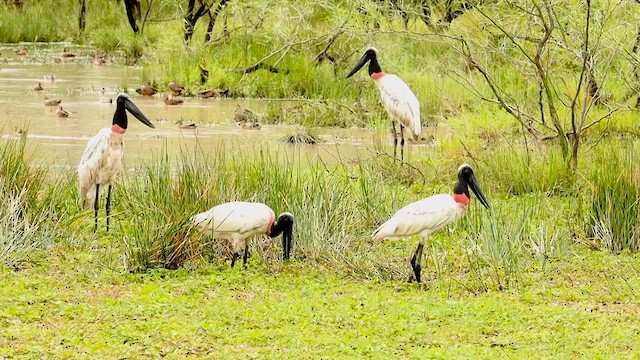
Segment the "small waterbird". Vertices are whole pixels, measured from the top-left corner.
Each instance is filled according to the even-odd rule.
[[[54,74],[47,74],[43,76],[44,80],[52,83],[55,82],[56,78]]]
[[[208,98],[217,97],[228,96],[229,94],[229,90],[227,89],[208,89],[200,92],[198,96],[201,98]]]
[[[183,87],[175,82],[176,81],[172,81],[168,83],[168,88],[172,91],[173,95],[181,95],[182,91],[184,91],[184,87]]]
[[[99,91],[99,102],[102,103],[113,103],[113,99],[107,96],[106,94],[106,90],[107,89],[103,88]]]
[[[382,103],[392,122],[392,126],[394,137],[394,159],[396,156],[396,152],[398,141],[398,135],[396,129],[396,123],[399,124],[401,141],[401,161],[404,155],[404,129],[407,128],[413,139],[417,140],[421,132],[420,107],[418,100],[407,84],[402,79],[395,75],[389,74],[385,74],[382,70],[377,59],[377,50],[371,46],[365,52],[359,61],[347,76],[349,78],[359,71],[365,64],[369,63],[368,71],[370,76],[374,81],[380,92]]]
[[[165,95],[164,99],[164,103],[167,105],[178,105],[183,103],[185,101],[181,99],[176,99],[172,97],[170,98],[169,96]]]
[[[249,109],[245,108],[243,108],[238,104],[234,111],[234,119],[238,125],[251,121],[255,120],[257,117],[255,113]]]
[[[63,51],[60,56],[63,59],[71,59],[76,57],[76,54],[69,52],[68,48],[65,47],[63,50]]]
[[[58,117],[62,117],[64,118],[69,117],[69,113],[68,112],[64,110],[62,106],[59,106],[58,111],[57,109],[56,113]]]
[[[136,93],[146,96],[151,96],[155,95],[158,91],[152,86],[150,85],[146,82],[144,82],[137,90],[136,88]]]
[[[33,91],[42,91],[43,89],[42,84],[39,82],[32,87]]]
[[[248,202],[229,202],[216,206],[205,212],[200,213],[191,217],[190,221],[201,230],[210,234],[214,238],[232,240],[234,252],[231,265],[232,268],[244,247],[243,264],[247,264],[249,240],[256,235],[265,235],[273,238],[282,234],[283,260],[289,260],[291,251],[294,220],[292,213],[286,212],[279,215],[277,219],[273,210],[268,206],[262,203]]]
[[[106,62],[106,56],[102,54],[96,53],[93,54],[93,59],[92,61],[93,65],[100,66],[105,64]]]
[[[209,72],[202,64],[198,64],[200,72],[200,80],[201,84],[205,84],[207,82],[209,74]]]
[[[48,99],[46,96],[44,100],[44,105],[47,106],[58,106],[61,102],[63,100],[59,99]]]
[[[194,122],[185,122],[185,121],[181,119],[176,122],[178,124],[178,128],[181,129],[195,129],[197,128],[197,124]]]
[[[128,126],[127,111],[144,124],[151,128],[155,127],[133,102],[128,94],[122,93],[117,96],[116,107],[111,128],[102,128],[88,143],[78,167],[78,182],[81,206],[85,208],[94,207],[95,232],[98,226],[98,215],[100,191],[104,189],[104,186],[108,186],[106,205],[107,232],[109,230],[111,195],[112,187],[115,183],[122,167],[122,161],[124,153],[124,135]]]
[[[470,202],[469,187],[475,193],[482,205],[488,209],[489,205],[481,190],[470,165],[462,164],[458,169],[457,174],[458,178],[454,187],[453,195],[443,194],[435,195],[407,205],[399,210],[387,221],[375,230],[372,235],[374,241],[381,241],[387,238],[394,238],[416,234],[420,234],[420,241],[410,261],[414,274],[409,280],[410,282],[415,278],[416,282],[421,282],[421,262],[424,244],[427,237],[447,225],[463,217]]]
[[[240,125],[242,129],[251,130],[260,130],[261,128],[261,124],[257,122],[241,122],[243,123],[238,123],[239,127]]]
[[[21,56],[26,56],[28,54],[28,50],[27,50],[26,46],[21,46],[20,49],[16,50],[16,55]]]

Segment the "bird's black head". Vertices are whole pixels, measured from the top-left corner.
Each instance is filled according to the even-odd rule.
[[[382,72],[381,68],[377,60],[377,49],[373,47],[369,47],[369,48],[365,50],[364,54],[356,65],[347,76],[346,79],[352,76],[356,73],[369,61],[369,75]]]
[[[278,216],[277,221],[273,225],[270,234],[271,237],[276,237],[282,233],[283,255],[284,260],[289,260],[292,244],[292,236],[294,224],[294,218],[292,214],[288,212],[284,212]]]
[[[294,222],[294,218],[292,214],[288,212],[284,212],[278,216],[277,223],[281,225],[284,231],[282,232],[287,231],[291,232],[293,228]]]
[[[124,93],[120,93],[117,97],[116,102],[116,111],[115,111],[112,124],[121,128],[123,132],[127,129],[128,124],[127,111],[135,117],[141,122],[149,127],[156,128],[151,122],[141,111],[133,102],[131,98],[128,94]]]
[[[458,169],[458,179],[456,182],[454,189],[454,194],[463,194],[470,198],[469,189],[470,188],[478,198],[481,203],[484,207],[489,208],[489,205],[481,190],[480,186],[475,177],[474,172],[470,165],[465,163],[461,165]]]

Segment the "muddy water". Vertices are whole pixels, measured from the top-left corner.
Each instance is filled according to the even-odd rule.
[[[128,91],[138,106],[156,125],[155,129],[147,128],[130,115],[126,141],[126,161],[128,167],[149,158],[166,143],[171,152],[181,149],[193,149],[198,143],[204,151],[254,152],[258,149],[270,149],[279,156],[293,156],[311,160],[319,156],[329,163],[358,156],[358,152],[370,153],[373,144],[372,131],[323,129],[319,131],[323,142],[319,145],[307,146],[283,144],[279,139],[295,131],[294,127],[263,125],[260,130],[240,129],[233,120],[233,111],[238,104],[259,113],[266,111],[268,100],[245,99],[213,99],[185,98],[183,104],[175,106],[164,105],[162,93],[152,97],[138,96],[134,90],[141,82],[141,68],[110,64],[98,66],[92,64],[89,48],[69,47],[69,51],[78,54],[73,60],[65,61],[60,58],[64,44],[25,44],[28,51],[27,56],[18,56],[15,52],[21,45],[0,44],[0,128],[6,137],[26,130],[31,145],[36,149],[37,159],[45,163],[53,163],[66,167],[74,167],[78,162],[90,138],[103,127],[110,127],[116,104],[100,102],[98,92],[104,87],[107,96],[114,99],[125,83],[129,85]],[[61,106],[71,115],[67,118],[59,118],[56,113],[57,107],[44,106],[44,99],[62,99]],[[180,129],[176,123],[180,120],[197,123],[197,129]],[[33,86],[40,81],[43,91],[33,91]],[[55,76],[55,80],[49,80],[50,75]]]

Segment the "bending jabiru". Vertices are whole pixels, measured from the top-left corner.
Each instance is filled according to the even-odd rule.
[[[216,206],[205,212],[200,213],[191,217],[190,221],[203,231],[210,231],[211,237],[219,239],[228,239],[232,241],[234,253],[232,258],[231,267],[235,266],[235,262],[240,255],[240,251],[244,248],[243,264],[246,265],[248,257],[248,247],[250,239],[254,236],[262,234],[273,238],[282,234],[283,259],[288,260],[291,252],[294,218],[291,213],[285,212],[279,215],[276,220],[274,210],[262,203],[246,202],[229,202]]]
[[[375,81],[376,85],[380,92],[382,103],[392,122],[392,126],[394,135],[394,159],[396,156],[396,152],[398,141],[398,135],[396,129],[396,123],[398,123],[400,128],[401,143],[401,159],[403,159],[405,138],[404,140],[404,128],[407,128],[413,139],[417,140],[421,132],[420,107],[418,100],[407,84],[396,75],[386,74],[382,71],[377,59],[377,50],[372,47],[367,49],[357,64],[346,77],[349,78],[359,71],[365,64],[369,63],[368,71],[371,78]]]
[[[482,205],[488,209],[489,205],[481,190],[470,165],[464,164],[458,168],[458,178],[454,187],[453,195],[445,194],[435,195],[410,204],[397,211],[389,220],[376,229],[372,235],[374,241],[381,241],[385,239],[420,234],[420,241],[410,261],[417,283],[421,281],[421,262],[425,240],[431,234],[464,216],[470,202],[469,187],[475,193]],[[412,276],[409,281],[413,280]]]
[[[81,205],[85,208],[94,207],[95,227],[94,231],[97,231],[98,223],[99,195],[104,186],[108,186],[106,205],[107,231],[109,231],[111,196],[111,191],[122,167],[122,162],[124,151],[124,135],[128,126],[127,111],[150,128],[155,127],[151,122],[138,108],[127,94],[121,92],[116,99],[116,107],[111,127],[100,130],[97,135],[90,139],[81,159],[78,169],[78,182]]]

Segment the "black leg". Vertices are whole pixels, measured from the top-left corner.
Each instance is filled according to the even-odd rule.
[[[404,135],[404,126],[402,125],[400,125],[401,146],[401,162],[403,161],[404,155],[404,146],[405,142]]]
[[[282,240],[283,256],[283,260],[287,260],[288,256],[287,255],[287,239],[285,234],[282,235]]]
[[[394,151],[393,155],[394,159],[396,159],[397,149],[397,142],[398,144],[397,134],[396,130],[395,121],[392,121],[392,127],[394,139]]]
[[[234,251],[232,258],[231,264],[231,268],[233,268],[238,257],[238,253]]]
[[[110,185],[109,185],[108,188],[106,203],[106,228],[107,232],[109,232],[110,220],[111,197],[111,195],[112,186]]]
[[[98,220],[99,200],[99,184],[96,184],[96,192],[94,206],[94,222],[95,224],[94,229],[94,233],[97,232],[98,224]]]
[[[414,272],[415,278],[415,279],[419,284],[421,281],[421,262],[424,244],[421,241],[415,251],[410,263]],[[411,282],[412,278],[411,277],[409,282]]]
[[[248,260],[248,243],[245,243],[244,253],[243,258],[243,266],[244,264],[245,268]]]

